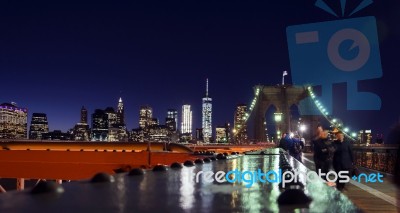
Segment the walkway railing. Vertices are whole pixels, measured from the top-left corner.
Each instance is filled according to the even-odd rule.
[[[398,146],[396,145],[378,145],[373,144],[368,146],[364,145],[353,145],[353,151],[356,165],[358,166],[383,172],[393,174],[397,156],[397,152]]]

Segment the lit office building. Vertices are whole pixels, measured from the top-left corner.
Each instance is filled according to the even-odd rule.
[[[89,126],[87,122],[87,111],[83,105],[81,109],[81,113],[80,118],[81,116],[80,122],[75,125],[71,132],[72,136],[73,134],[73,139],[79,141],[89,141],[90,139],[90,131]]]
[[[361,144],[367,144],[367,145],[371,144],[372,140],[372,131],[370,130],[360,130],[359,133],[358,137],[358,141],[357,142]]]
[[[85,124],[89,123],[88,122],[87,109],[83,106],[82,105],[81,111],[80,118],[81,116],[80,123]]]
[[[165,122],[165,126],[167,127],[169,131],[174,132],[176,132],[176,122],[174,118],[169,118],[167,117]]]
[[[118,119],[123,120],[123,118],[120,113],[123,113],[123,105],[122,108],[118,109],[122,111],[118,112],[115,112],[114,108],[112,107],[108,107],[104,110],[107,115],[108,130],[108,134],[107,141],[109,142],[124,141],[128,139],[127,133],[124,124],[118,123]],[[121,107],[122,102],[119,102],[118,108],[119,107]]]
[[[30,128],[29,131],[29,139],[37,140],[41,140],[42,138],[42,134],[45,133],[49,132],[49,130],[47,118],[46,114],[42,113],[33,113],[32,115]]]
[[[4,103],[0,105],[0,139],[26,139],[27,137],[27,109],[18,107],[16,103]]]
[[[222,126],[218,126],[217,128],[216,126],[216,137],[215,139],[216,143],[227,143],[228,141],[228,136],[227,138],[228,132],[227,128]]]
[[[212,136],[212,100],[208,95],[208,78],[206,81],[206,94],[205,96],[202,100],[202,122],[203,134],[203,138],[204,142],[209,142],[209,141]]]
[[[79,141],[89,141],[90,139],[90,131],[89,126],[88,124],[78,123],[74,126],[74,127],[71,133],[73,136],[74,140]]]
[[[116,123],[121,126],[125,126],[125,121],[124,117],[125,119],[124,110],[124,105],[121,97],[120,96],[118,103],[116,117],[117,115],[116,119]]]
[[[129,141],[136,142],[144,142],[145,137],[145,133],[146,134],[144,129],[142,128],[135,128],[137,129],[132,129],[132,130],[129,136]]]
[[[140,110],[139,121],[139,127],[142,128],[148,127],[152,122],[152,108],[149,106],[141,106]]]
[[[235,111],[234,120],[234,129],[233,131],[234,135],[234,139],[236,143],[241,143],[246,142],[248,137],[247,134],[247,126],[245,116],[246,118],[247,110],[247,105],[245,104],[238,104]]]
[[[159,120],[156,118],[152,118],[151,121],[150,126],[155,126],[159,125]]]
[[[114,109],[113,107],[108,107],[104,110],[107,115],[107,123],[109,128],[112,127],[116,127],[117,125],[117,114]]]
[[[116,123],[109,132],[109,141],[128,141],[128,132],[126,127],[124,109],[124,105],[121,97],[120,97],[118,102],[116,116]]]
[[[182,111],[181,128],[181,133],[184,134],[189,133],[187,134],[192,134],[192,115],[191,106],[189,105],[183,105],[182,107]]]
[[[100,109],[96,109],[94,113],[92,115],[92,125],[91,140],[94,141],[108,141],[108,129],[109,125],[108,120],[108,115],[105,111]]]
[[[173,131],[177,131],[178,129],[178,111],[175,109],[168,109],[167,114],[166,124],[168,127],[167,120],[168,120],[170,124],[172,125],[172,121],[171,119],[175,120],[174,121],[175,126],[173,129],[171,125],[171,127],[170,130]]]
[[[115,127],[115,126],[113,127],[109,127],[108,130],[108,141],[111,142],[115,142],[128,141],[128,135],[126,130],[119,127]]]
[[[165,142],[169,141],[169,137],[170,132],[166,126],[164,125],[154,125],[149,129],[148,136],[148,140],[150,140],[152,142]]]
[[[183,105],[182,108],[181,128],[180,142],[186,142],[192,140],[192,115],[191,106],[189,105]]]

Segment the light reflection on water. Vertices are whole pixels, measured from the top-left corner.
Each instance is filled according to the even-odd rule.
[[[208,210],[213,205],[214,197],[214,193],[210,193],[209,191],[204,191],[204,190],[200,192],[201,205],[201,209],[206,210]],[[202,165],[202,171],[213,171],[213,165],[215,165],[211,163],[207,163]],[[207,188],[213,184],[205,181],[203,181],[199,184],[201,184],[202,188]]]
[[[284,210],[279,208],[277,200],[281,192],[277,183],[268,183],[256,182],[248,189],[245,182],[237,183],[218,183],[215,181],[211,183],[207,182],[200,175],[200,182],[196,184],[195,175],[198,171],[214,171],[212,172],[222,171],[227,172],[231,170],[248,171],[256,171],[259,169],[264,172],[272,170],[279,171],[279,156],[275,155],[265,155],[263,156],[247,156],[225,161],[219,161],[209,164],[197,165],[194,167],[184,167],[181,171],[177,171],[175,178],[179,178],[179,208],[185,212],[199,211],[210,212],[222,206],[229,206],[230,211],[237,212],[277,212]],[[299,175],[300,181],[305,184],[305,193],[312,197],[313,201],[310,205],[308,211],[327,211],[336,205],[341,209],[345,210],[354,209],[353,204],[342,195],[331,189],[323,183],[319,182],[311,184],[306,184],[305,176]],[[298,162],[290,159],[289,163],[300,172],[307,173],[307,168]],[[174,187],[167,187],[170,195]],[[295,209],[294,212],[301,212],[305,209]],[[336,202],[340,202],[340,204],[332,203],[332,199]],[[169,182],[175,182],[170,178],[168,178]]]
[[[117,199],[118,202],[114,202],[118,204],[118,212],[125,212],[126,204],[127,201],[126,194],[127,187],[126,180],[124,177],[121,176],[117,177],[117,190],[118,192],[116,194],[117,197],[113,199]]]
[[[179,199],[179,203],[182,209],[187,210],[188,210],[192,209],[194,202],[195,182],[195,176],[194,176],[190,174],[194,174],[195,167],[184,167],[181,171],[181,177],[180,181],[181,185],[179,191],[180,198]]]

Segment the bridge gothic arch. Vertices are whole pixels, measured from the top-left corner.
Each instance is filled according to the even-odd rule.
[[[282,113],[282,119],[279,123],[279,127],[281,132],[288,132],[291,128],[291,112],[290,108],[294,105],[298,106],[301,100],[305,99],[308,95],[306,88],[302,86],[284,85],[268,86],[258,85],[254,87],[254,92],[259,88],[261,92],[258,94],[257,101],[254,107],[252,114],[252,119],[249,121],[253,123],[254,133],[254,138],[256,142],[263,141],[267,141],[265,130],[266,126],[265,115],[269,107],[273,106],[276,108],[276,112]]]

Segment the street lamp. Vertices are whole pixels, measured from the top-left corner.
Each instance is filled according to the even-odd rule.
[[[302,136],[303,138],[303,135],[307,128],[305,124],[300,124],[299,129],[301,138]]]
[[[277,129],[277,136],[278,140],[281,138],[281,134],[280,127],[279,123],[282,121],[282,117],[283,113],[277,112],[275,113],[274,114],[274,119],[278,128]]]
[[[275,122],[281,122],[282,120],[282,113],[274,113],[274,118]]]
[[[303,133],[305,130],[306,132],[306,126],[303,124],[301,124],[299,128],[299,130]]]

